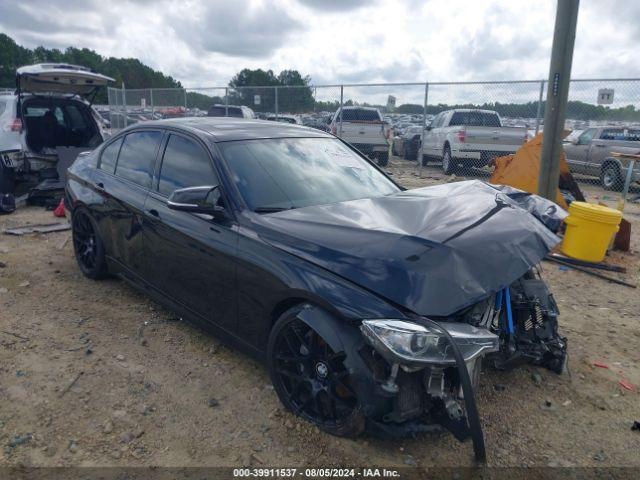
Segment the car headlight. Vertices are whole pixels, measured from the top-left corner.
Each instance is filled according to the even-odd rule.
[[[367,342],[389,361],[393,363],[426,364],[455,364],[455,359],[450,342],[442,331],[432,327],[427,327],[408,321],[388,319],[364,320],[360,327],[361,331]],[[499,347],[499,340],[498,336],[483,328],[478,328],[465,323],[442,322],[438,324],[452,336],[465,361],[469,362],[482,354],[497,351]]]

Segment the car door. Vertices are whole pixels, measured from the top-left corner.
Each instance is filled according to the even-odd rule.
[[[424,154],[430,157],[439,156],[439,152],[436,152],[435,145],[436,132],[435,130],[439,125],[442,118],[442,112],[434,117],[430,125],[430,129],[425,131],[423,136],[424,138]]]
[[[199,321],[204,324],[212,323],[230,332],[234,332],[236,328],[237,302],[235,253],[237,246],[237,230],[231,221],[215,221],[212,216],[168,209],[167,199],[174,190],[188,187],[220,184],[209,149],[201,142],[193,137],[171,131],[164,140],[153,188],[145,202],[143,231],[145,256],[145,276],[154,287],[195,314]]]
[[[592,144],[592,141],[598,131],[595,127],[582,132],[575,143],[569,143],[564,146],[565,153],[567,161],[572,171],[576,173],[587,173],[588,169],[589,155]]]
[[[447,135],[449,130],[449,124],[452,114],[451,110],[446,112],[442,112],[438,127],[435,129],[434,148],[434,155],[441,159],[443,158],[444,146],[447,139]]]
[[[109,144],[102,153],[94,187],[102,197],[102,203],[94,208],[97,210],[93,216],[97,218],[105,240],[106,254],[121,267],[137,275],[141,273],[143,256],[141,227],[145,200],[151,183],[156,157],[162,136],[162,132],[150,128],[131,132]]]
[[[625,129],[621,128],[604,128],[591,142],[592,146],[589,152],[588,161],[586,165],[586,173],[599,176],[604,159],[610,157],[612,152],[616,150],[616,146],[620,146],[625,145]]]

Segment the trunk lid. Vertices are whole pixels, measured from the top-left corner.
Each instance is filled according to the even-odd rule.
[[[114,79],[92,71],[85,67],[67,64],[50,63],[25,66],[18,68],[16,72],[16,83],[19,92],[38,94],[47,93],[70,94],[82,96],[88,96],[101,86],[105,86]]]

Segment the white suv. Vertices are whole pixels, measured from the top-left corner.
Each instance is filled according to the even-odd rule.
[[[91,150],[102,143],[106,136],[105,123],[86,98],[92,98],[99,87],[104,86],[113,79],[79,66],[64,64],[38,64],[19,68],[17,72],[15,93],[0,95],[0,193],[13,193],[16,183],[25,182],[30,184],[42,180],[46,171],[48,179],[54,176],[59,157],[59,148],[67,146],[67,159],[70,150],[76,154],[84,150]]]

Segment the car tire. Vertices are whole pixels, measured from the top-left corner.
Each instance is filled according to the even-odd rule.
[[[601,171],[600,180],[601,185],[605,190],[614,191],[621,191],[623,188],[623,179],[619,168],[617,164],[613,163],[608,163],[603,166]]]
[[[415,159],[418,157],[415,157],[409,153],[409,152],[406,148],[403,150],[403,154],[402,158],[405,160],[410,161]]]
[[[388,152],[379,152],[377,155],[377,165],[383,167],[388,165],[388,163],[389,157]]]
[[[98,280],[108,276],[108,271],[106,262],[104,245],[99,235],[97,225],[95,221],[87,210],[83,208],[79,208],[73,212],[72,219],[72,234],[74,254],[79,267],[83,274],[88,278],[94,280]]]
[[[5,166],[0,159],[0,194],[13,194],[15,190],[15,173],[13,169]]]
[[[296,316],[306,305],[300,305],[284,312],[273,327],[268,340],[268,368],[274,388],[280,400],[288,410],[315,425],[321,430],[336,436],[352,438],[356,437],[364,431],[366,422],[360,408],[360,403],[350,385],[350,376],[343,362],[345,357],[343,352],[334,352],[320,334]]]
[[[457,165],[456,165],[451,156],[450,148],[447,145],[443,150],[442,163],[442,167],[443,171],[446,175],[450,175],[455,173]]]

